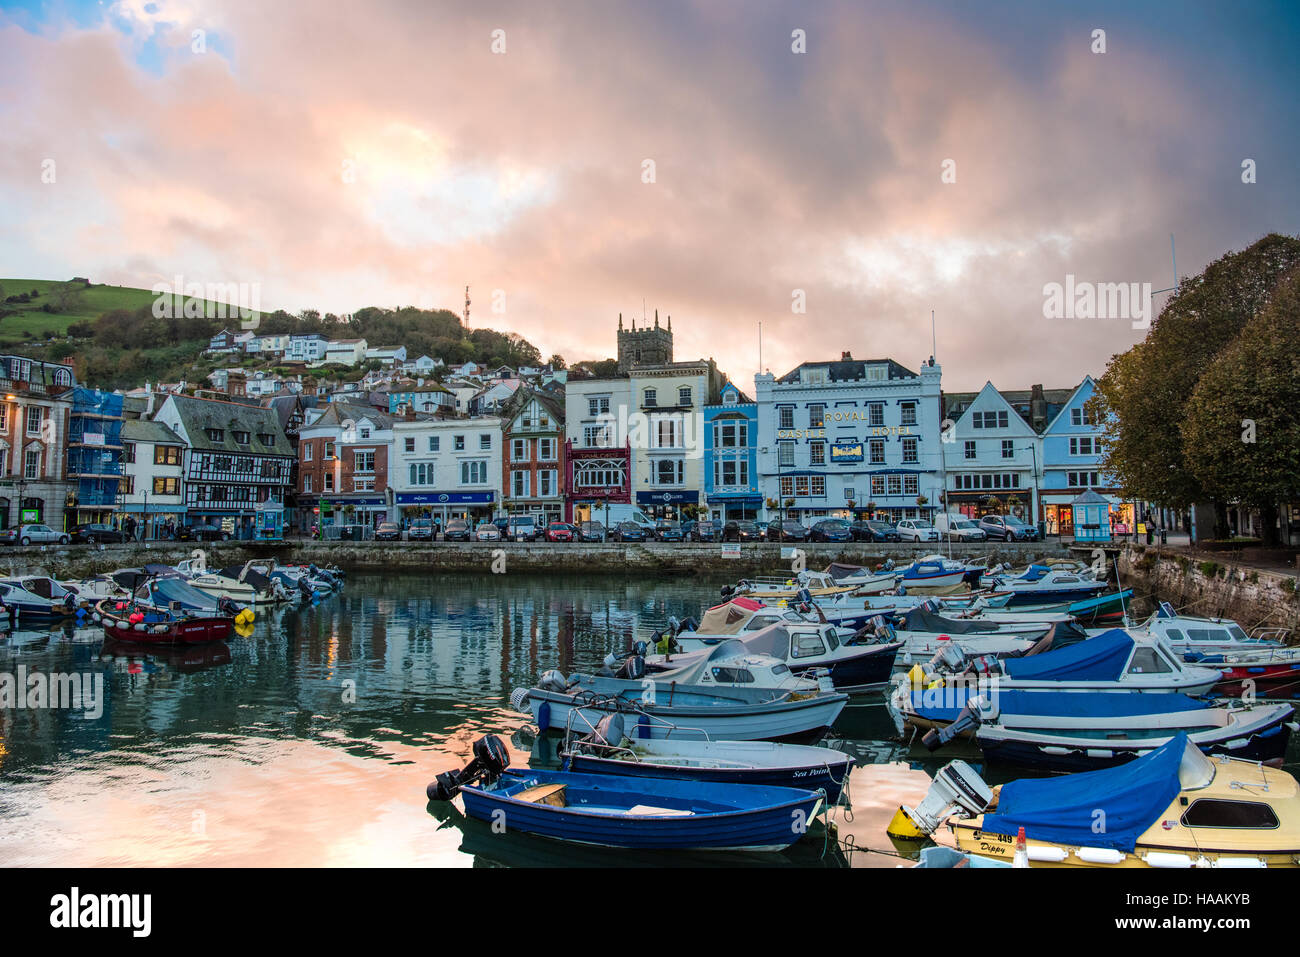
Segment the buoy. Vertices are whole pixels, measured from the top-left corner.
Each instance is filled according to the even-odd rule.
[[[1027,850],[1027,844],[1024,826],[1019,826],[1016,842],[1016,847],[1012,865],[1013,868],[1029,868],[1029,858]]]
[[[915,825],[915,824],[900,805],[887,827],[887,834],[894,839],[913,841],[921,839],[925,836]]]

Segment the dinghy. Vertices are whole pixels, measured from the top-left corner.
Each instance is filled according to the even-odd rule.
[[[662,779],[633,776],[505,768],[505,747],[491,737],[475,744],[475,759],[464,771],[443,773],[427,790],[430,800],[448,800],[460,793],[468,816],[504,825],[506,831],[522,832],[582,844],[625,848],[694,850],[715,849],[759,851],[781,850],[799,841],[825,804],[823,792],[780,787]]]
[[[855,759],[850,755],[832,748],[768,742],[661,740],[634,740],[626,736],[623,716],[615,714],[605,716],[591,733],[573,740],[561,752],[567,770],[589,774],[606,773],[645,777],[743,784],[755,784],[825,790],[829,804],[837,804]]]
[[[1026,861],[1032,867],[1084,867],[1229,868],[1296,867],[1300,861],[1300,791],[1294,778],[1284,771],[1226,757],[1207,757],[1180,732],[1159,748],[1119,767],[1042,779],[1017,780],[991,790],[965,762],[955,760],[939,771],[925,799],[914,808],[902,807],[890,827],[891,833],[911,828],[919,837],[947,825],[960,852],[1008,861],[1016,854],[1017,836],[1023,832]]]

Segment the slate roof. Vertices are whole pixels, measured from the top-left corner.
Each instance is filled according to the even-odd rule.
[[[862,380],[865,376],[865,367],[871,365],[888,364],[888,379],[916,378],[917,374],[891,359],[840,359],[842,360],[804,362],[777,380],[780,384],[794,384],[799,382],[801,370],[808,368],[826,368],[828,381],[843,382]]]
[[[184,446],[184,440],[174,431],[164,423],[141,419],[124,419],[121,433],[123,441]]]
[[[172,394],[167,401],[173,402],[193,449],[200,451],[216,451],[234,454],[254,454],[294,456],[294,451],[281,426],[277,412],[270,408]],[[252,440],[247,446],[236,443],[233,431],[248,431]],[[223,430],[222,441],[213,441],[206,433],[209,428]],[[264,446],[257,437],[259,433],[268,433],[274,437],[271,447]]]

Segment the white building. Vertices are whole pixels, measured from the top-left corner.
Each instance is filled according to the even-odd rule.
[[[366,339],[345,339],[329,341],[322,360],[323,364],[335,363],[347,366],[354,366],[363,361],[366,355],[367,347]]]
[[[119,489],[123,516],[130,514],[146,525],[146,538],[159,537],[169,518],[177,529],[184,524],[184,461],[185,441],[172,429],[161,422],[138,419],[126,419],[122,425],[122,478]]]
[[[427,420],[394,423],[389,485],[393,492],[397,514],[402,520],[422,516],[436,517],[444,524],[451,518],[465,518],[475,523],[493,517],[502,500],[503,458],[502,453],[503,437],[502,420],[495,415],[465,419]]]
[[[377,360],[386,366],[392,366],[398,364],[405,363],[407,355],[406,346],[382,347],[366,348],[365,355],[365,360]]]
[[[806,362],[778,379],[768,373],[755,375],[758,428],[756,460],[767,520],[786,514],[806,523],[830,516],[849,518],[879,515],[894,519],[929,516],[940,506],[943,460],[940,444],[940,365],[925,363],[918,374],[890,359],[855,360],[845,352],[838,361]]]
[[[327,339],[323,336],[314,334],[296,335],[290,336],[285,358],[291,361],[308,362],[317,362],[324,358],[329,344]]]

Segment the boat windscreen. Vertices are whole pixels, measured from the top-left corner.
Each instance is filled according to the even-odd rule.
[[[1189,740],[1185,747],[1181,762],[1179,766],[1179,780],[1183,790],[1193,790],[1205,788],[1213,781],[1215,774],[1214,766],[1212,760]]]
[[[782,661],[788,660],[790,645],[790,632],[784,625],[777,623],[752,633],[741,640],[750,653],[769,655]]]

